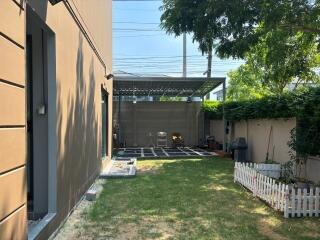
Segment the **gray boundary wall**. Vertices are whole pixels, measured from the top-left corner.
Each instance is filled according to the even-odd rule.
[[[143,146],[148,147],[150,144],[150,140],[149,133],[152,133],[153,137],[153,143],[156,144],[156,140],[155,136],[158,131],[163,131],[168,133],[168,146],[171,146],[171,136],[173,132],[177,132],[181,133],[187,146],[194,146],[199,144],[203,138],[204,122],[203,113],[201,110],[201,102],[194,102],[190,103],[182,102],[138,102],[134,104],[131,102],[121,102],[120,107],[120,135],[121,141],[125,140],[127,147]],[[119,102],[115,100],[113,107],[114,124],[118,123],[119,114]]]

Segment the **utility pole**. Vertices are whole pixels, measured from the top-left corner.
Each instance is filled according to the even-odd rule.
[[[186,34],[185,32],[183,35],[183,77],[186,78],[187,76],[187,45],[186,47],[187,43]]]
[[[211,78],[212,68],[212,48],[209,49],[208,58],[208,62],[207,77],[210,78]],[[206,96],[207,101],[209,98],[210,100],[210,94],[209,92]]]

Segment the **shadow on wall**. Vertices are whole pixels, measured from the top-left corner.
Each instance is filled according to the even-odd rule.
[[[70,79],[61,80],[57,81],[57,102],[58,122],[57,126],[58,136],[58,151],[59,155],[58,160],[58,209],[63,214],[67,214],[78,201],[98,174],[100,169],[100,157],[98,136],[99,119],[98,118],[99,114],[96,110],[96,104],[101,103],[95,101],[96,85],[97,80],[94,69],[94,60],[92,55],[88,75],[88,79],[86,80],[87,71],[84,67],[84,60],[83,47],[83,36],[79,31],[79,43],[77,55],[77,61],[75,69],[76,73],[76,78],[75,89],[69,89],[62,92],[64,81],[73,81]],[[62,94],[68,91],[68,96]]]

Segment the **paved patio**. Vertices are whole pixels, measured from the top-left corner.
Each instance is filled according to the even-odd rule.
[[[204,157],[217,156],[217,154],[213,152],[209,152],[203,149],[190,147],[184,147],[172,148],[142,147],[140,148],[122,148],[117,150],[116,153],[116,157],[132,158],[143,159],[151,159],[158,158],[165,159],[163,158],[182,157]]]

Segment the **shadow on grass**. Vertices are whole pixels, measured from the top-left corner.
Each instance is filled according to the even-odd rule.
[[[317,225],[320,221],[307,219],[287,220],[258,200],[253,198],[249,193],[233,182],[233,162],[225,159],[213,158],[198,160],[159,160],[138,162],[140,169],[151,167],[155,170],[150,174],[142,174],[133,179],[115,179],[107,182],[100,197],[94,205],[85,215],[89,222],[83,227],[89,231],[85,233],[96,238],[103,236],[118,239],[246,239],[318,239],[320,231]]]

